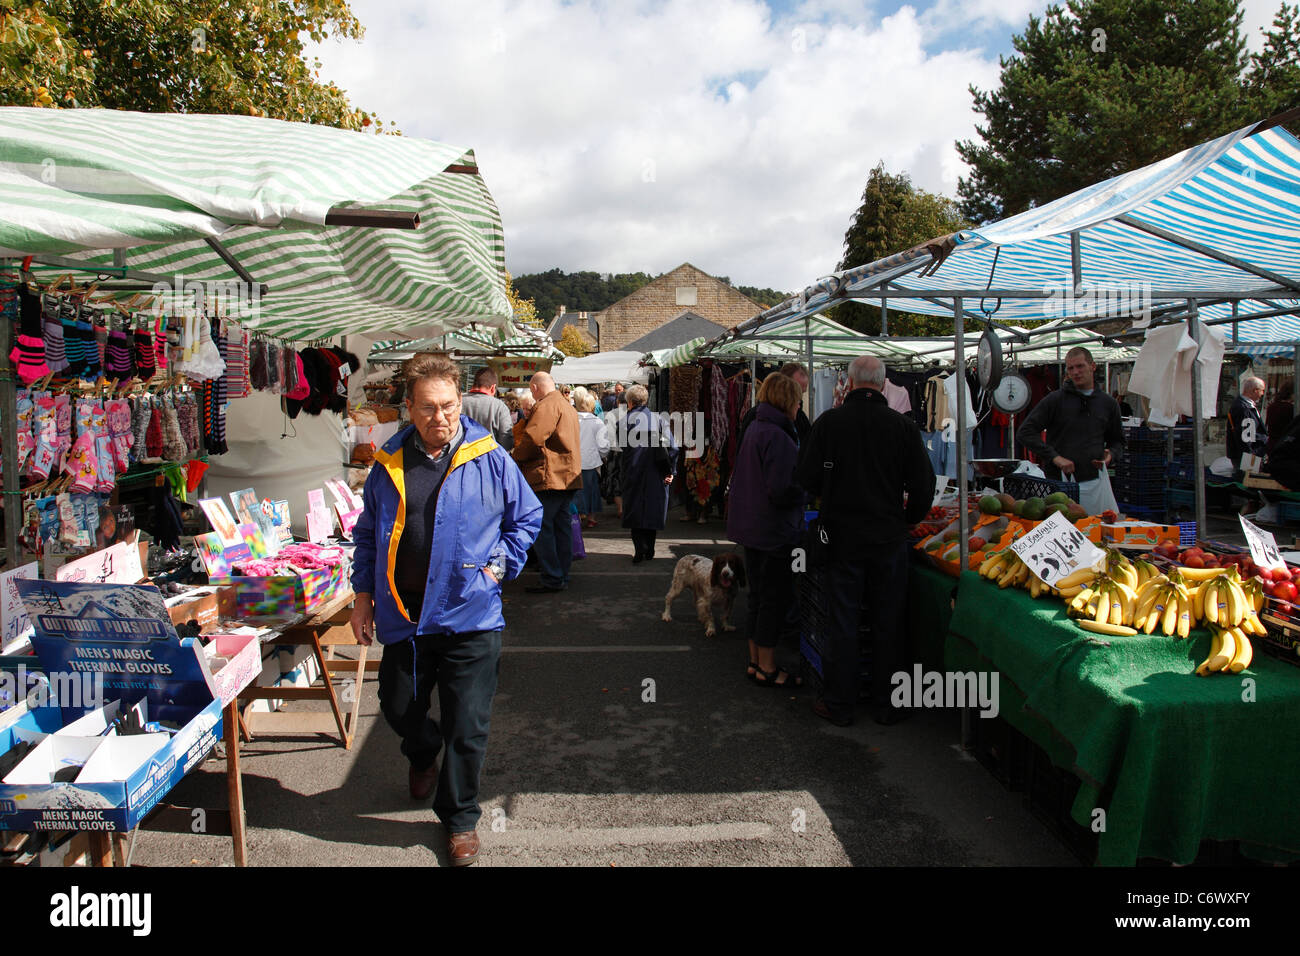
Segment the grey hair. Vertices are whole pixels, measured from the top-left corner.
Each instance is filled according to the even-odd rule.
[[[883,389],[887,372],[884,362],[876,356],[867,355],[856,358],[850,363],[848,370],[851,385],[855,388],[865,386],[869,386],[879,389]]]
[[[629,407],[643,406],[647,404],[649,395],[646,387],[638,384],[634,384],[625,391],[627,398],[627,403]]]
[[[1266,388],[1266,382],[1261,378],[1252,374],[1247,374],[1241,379],[1240,390],[1244,392],[1248,388],[1255,387]]]

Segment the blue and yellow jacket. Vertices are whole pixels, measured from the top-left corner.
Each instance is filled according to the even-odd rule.
[[[464,435],[438,493],[430,561],[421,620],[413,622],[395,589],[395,562],[406,514],[402,445],[414,427],[408,426],[384,444],[363,490],[364,510],[354,529],[353,590],[373,595],[376,637],[384,645],[399,642],[420,634],[447,634],[504,628],[499,586],[481,569],[494,561],[505,567],[507,580],[521,574],[528,550],[540,530],[542,507],[512,459],[482,426],[462,414],[460,421]]]

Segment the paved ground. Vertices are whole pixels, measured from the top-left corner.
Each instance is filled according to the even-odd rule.
[[[791,694],[755,687],[743,678],[747,656],[741,632],[705,639],[686,595],[679,598],[671,625],[658,620],[676,557],[689,553],[713,554],[730,549],[717,520],[704,527],[680,522],[674,511],[654,562],[632,566],[630,539],[611,515],[587,537],[588,559],[575,563],[572,587],[561,595],[526,595],[532,572],[507,586],[505,648],[481,797],[483,853],[479,865],[1075,865],[1075,860],[1034,816],[959,747],[959,720],[953,712],[927,712],[899,725],[882,729],[866,719],[841,730],[812,716],[808,691]],[[351,752],[318,737],[260,739],[242,749],[251,865],[445,865],[444,836],[427,807],[414,805],[406,792],[406,769],[394,736],[380,716],[373,679],[365,683],[360,730]],[[229,865],[232,859],[228,837],[143,832],[134,849],[135,864]],[[212,759],[173,790],[174,804],[225,812],[224,763]],[[643,701],[646,680],[653,680],[654,702]]]

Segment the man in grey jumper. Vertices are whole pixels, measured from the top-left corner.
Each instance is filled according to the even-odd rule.
[[[512,423],[510,413],[504,402],[496,397],[497,375],[491,368],[483,368],[476,373],[473,388],[462,397],[462,412],[491,432],[499,445],[509,452],[513,447]]]

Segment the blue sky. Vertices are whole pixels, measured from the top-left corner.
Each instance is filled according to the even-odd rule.
[[[364,41],[329,41],[312,51],[323,61],[322,76],[339,82],[357,105],[397,124],[405,134],[474,148],[506,227],[507,266],[517,274],[548,269],[663,272],[686,261],[742,284],[793,290],[836,268],[847,228],[871,169],[880,162],[926,189],[954,197],[963,168],[953,143],[976,135],[968,85],[991,90],[999,80],[998,57],[1012,53],[1011,38],[1048,5],[1038,0],[936,0],[906,4],[890,0],[478,0],[471,4],[429,3],[418,0],[351,0],[351,8],[368,30]],[[1271,21],[1279,0],[1246,0],[1248,29]]]

